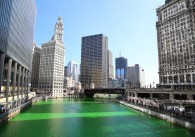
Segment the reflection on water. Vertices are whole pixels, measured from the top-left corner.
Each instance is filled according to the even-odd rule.
[[[168,123],[162,120],[156,118],[152,118],[142,113],[119,104],[115,103],[114,100],[102,99],[72,99],[57,99],[38,102],[28,109],[16,117],[11,120],[6,124],[0,127],[0,137],[61,137],[132,137],[130,136],[137,137],[187,137],[195,137],[195,133],[185,129]]]

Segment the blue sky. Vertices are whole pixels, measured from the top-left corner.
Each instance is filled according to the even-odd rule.
[[[139,64],[145,71],[145,76],[146,84],[148,85],[153,82],[158,83],[158,59],[157,44],[156,29],[155,25],[157,17],[156,16],[156,8],[164,4],[164,0],[36,0],[37,4],[37,12],[34,41],[40,46],[43,43],[49,41],[53,35],[54,27],[58,17],[61,16],[64,24],[64,42],[66,51],[65,52],[65,66],[70,61],[75,61],[80,63],[81,53],[81,37],[90,35],[99,34],[101,33],[108,37],[109,48],[113,54],[113,66],[115,63],[115,58],[119,56],[120,51],[122,56],[128,59],[128,66],[132,66],[135,64]]]

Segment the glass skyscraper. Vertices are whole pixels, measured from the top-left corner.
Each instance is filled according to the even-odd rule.
[[[73,61],[69,61],[68,66],[67,64],[67,69],[68,77],[72,77],[72,79],[78,82],[79,80],[79,67],[78,69],[79,66],[77,65],[79,64]]]
[[[96,88],[107,88],[108,72],[107,66],[108,68],[107,62],[108,44],[108,38],[102,34],[98,34],[96,35],[82,37],[82,41],[81,60],[81,81],[83,88],[89,88],[92,83],[94,83]]]
[[[41,48],[39,47],[34,43],[33,46],[33,53],[32,62],[32,66],[31,81],[31,90],[36,92],[38,90],[39,74],[40,62]]]
[[[35,0],[1,0],[0,3],[0,50],[6,54],[8,56],[13,59],[27,69],[30,70],[31,66],[31,61],[32,51],[33,47],[32,47],[34,31],[35,20],[36,12],[36,7]]]
[[[28,92],[29,74],[31,67],[32,56],[33,42],[34,29],[36,13],[36,5],[35,0],[0,0],[0,104],[6,104],[5,107],[7,109],[15,106],[25,101],[28,97]]]
[[[126,79],[127,77],[127,59],[123,57],[118,57],[120,58],[116,58],[115,61],[116,65],[115,63],[115,69],[116,67],[115,71],[115,75],[116,79]]]

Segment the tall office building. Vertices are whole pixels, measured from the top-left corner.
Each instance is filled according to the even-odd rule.
[[[108,63],[107,61],[108,68],[107,66],[108,72],[108,77],[107,88],[113,88],[114,87],[113,84],[114,74],[113,70],[114,72],[113,67],[113,58],[112,53],[108,48],[107,59]]]
[[[68,70],[67,66],[64,66],[64,77],[68,77]]]
[[[108,66],[108,79],[114,79],[114,75],[113,70],[114,69],[113,66],[113,58],[112,53],[108,48],[108,54],[107,52],[108,56],[107,54],[108,60],[107,58],[108,64],[107,62]]]
[[[166,0],[165,4],[157,9],[157,13],[158,19],[156,25],[157,30],[158,46],[159,68],[159,76],[160,86],[165,87],[184,88],[190,88],[194,87],[195,83],[195,26],[195,5],[194,0]]]
[[[89,88],[92,82],[93,83],[94,83],[96,88],[106,88],[107,86],[108,75],[107,65],[107,60],[108,42],[108,38],[102,34],[97,34],[99,35],[94,35],[90,36],[82,37],[82,42],[81,61],[81,79],[82,87],[85,88]]]
[[[32,91],[37,91],[38,89],[39,75],[40,60],[41,48],[39,47],[34,43],[33,44],[33,54],[32,65],[31,80],[31,87]]]
[[[35,0],[0,0],[0,102],[1,104],[5,103],[5,109],[19,105],[23,102],[27,100],[28,98],[29,73],[31,69],[32,55],[32,51],[33,47],[32,47],[34,31],[35,20],[36,14],[36,5]]]
[[[49,95],[50,95],[53,97],[62,97],[63,95],[63,91],[64,71],[64,51],[65,49],[63,43],[64,26],[63,25],[62,19],[59,17],[57,22],[55,26],[54,34],[51,40],[47,43],[42,44],[42,49],[40,62],[39,81],[39,92]]]
[[[67,69],[68,77],[72,77],[72,79],[78,82],[79,80],[79,72],[78,63],[71,61],[70,60],[67,66]]]
[[[143,69],[138,65],[140,64],[135,64],[135,66],[127,67],[127,87],[136,88],[144,88],[145,86],[145,74],[144,69]]]
[[[123,57],[118,57],[120,58],[116,58],[115,61],[115,78],[118,79],[126,79],[127,75],[127,59]]]

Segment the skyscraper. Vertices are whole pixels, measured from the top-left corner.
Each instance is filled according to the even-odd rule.
[[[67,66],[64,66],[64,77],[68,77],[68,71]]]
[[[81,61],[81,80],[82,86],[83,88],[87,88],[90,87],[91,83],[94,83],[96,88],[106,88],[107,86],[108,75],[107,62],[108,43],[108,38],[102,34],[98,34],[96,35],[82,37],[82,42]]]
[[[194,87],[195,83],[195,26],[195,22],[194,18],[195,10],[195,5],[194,0],[166,0],[165,4],[157,9],[157,13],[158,19],[156,24],[157,32],[158,46],[159,68],[159,76],[160,86],[166,87],[183,88],[190,88]]]
[[[68,77],[72,77],[72,79],[78,82],[79,78],[78,80],[79,76],[79,72],[78,63],[71,61],[70,60],[67,66]]]
[[[0,99],[0,103],[5,102],[5,109],[18,105],[28,99],[28,91],[29,77],[29,73],[31,69],[32,55],[32,51],[33,47],[32,47],[34,31],[35,20],[36,14],[36,5],[35,0],[1,0],[0,3]],[[13,102],[10,105],[9,101]]]
[[[144,88],[145,86],[145,74],[144,69],[143,69],[138,65],[140,64],[135,64],[135,66],[127,67],[127,87],[136,88]]]
[[[116,67],[115,72],[115,78],[118,79],[126,79],[127,75],[127,59],[123,57],[118,57],[120,58],[116,58],[115,61],[115,69]]]
[[[113,68],[114,70],[113,65],[113,58],[112,53],[108,48],[107,59],[108,63],[107,61],[108,68],[107,66],[108,72],[108,77],[107,88],[113,88],[113,84],[114,74],[113,70],[114,72]]]
[[[61,17],[59,17],[57,22],[55,26],[54,34],[51,40],[47,43],[42,44],[42,48],[40,65],[39,78],[39,92],[42,93],[50,95],[53,97],[62,97],[63,95],[63,91],[64,71],[64,51],[65,49],[63,44],[63,40],[64,28]]]
[[[114,75],[113,70],[114,69],[113,66],[113,58],[112,53],[108,48],[108,56],[107,54],[108,60],[107,58],[108,64],[107,62],[108,66],[108,79],[114,79]]]
[[[40,60],[41,48],[36,45],[37,44],[33,43],[33,54],[32,65],[31,80],[31,87],[33,91],[37,91],[38,87],[39,78],[39,74]]]

